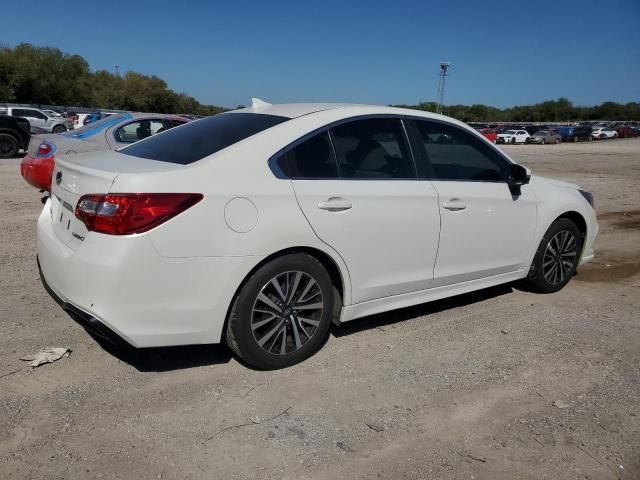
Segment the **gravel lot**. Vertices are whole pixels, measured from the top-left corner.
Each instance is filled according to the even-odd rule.
[[[575,182],[595,192],[601,232],[596,244],[597,258],[556,295],[537,295],[506,286],[359,320],[337,328],[321,352],[303,364],[277,372],[255,372],[236,362],[224,347],[216,346],[127,351],[104,349],[72,320],[44,293],[36,269],[34,233],[41,195],[21,180],[18,160],[0,160],[0,479],[174,478],[205,479],[467,478],[640,479],[640,138],[553,146],[504,146],[505,152],[537,173]],[[71,357],[34,369],[18,359],[48,346],[69,346]]]

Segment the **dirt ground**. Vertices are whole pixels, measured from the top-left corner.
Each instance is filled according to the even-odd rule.
[[[601,229],[595,262],[583,268],[564,290],[554,295],[538,295],[503,286],[455,298],[358,320],[337,328],[321,352],[299,366],[275,372],[255,372],[238,363],[223,346],[189,347],[138,351],[105,349],[51,301],[39,282],[35,259],[34,231],[41,195],[21,180],[18,160],[0,160],[0,479],[302,479],[375,478],[398,479],[639,479],[640,467],[640,138],[576,144],[503,147],[507,153],[539,174],[572,181],[594,191]],[[34,369],[18,359],[48,346],[69,346],[71,357]]]

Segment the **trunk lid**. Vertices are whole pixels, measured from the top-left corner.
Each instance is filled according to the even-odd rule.
[[[129,156],[114,151],[96,152],[79,155],[57,157],[52,177],[50,211],[54,231],[61,241],[75,251],[83,242],[88,232],[83,222],[75,217],[75,209],[81,196],[87,194],[104,194],[109,193],[115,179],[122,173],[145,173],[175,169],[177,165]]]

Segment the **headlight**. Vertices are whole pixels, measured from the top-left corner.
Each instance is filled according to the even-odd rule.
[[[578,190],[583,197],[584,197],[591,206],[593,209],[594,207],[594,198],[593,193],[580,189]]]

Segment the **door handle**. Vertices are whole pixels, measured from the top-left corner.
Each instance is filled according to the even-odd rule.
[[[324,210],[333,212],[337,212],[347,210],[352,208],[352,203],[348,200],[341,197],[331,197],[326,201],[318,203],[318,208]]]
[[[466,203],[458,199],[453,199],[451,200],[443,203],[442,206],[445,209],[452,211],[460,211],[466,209],[467,207]]]

